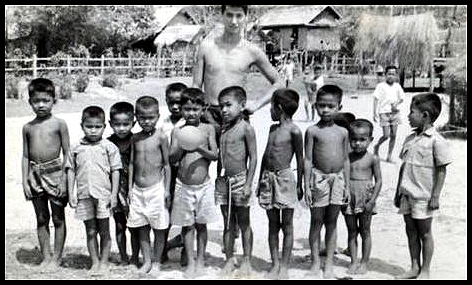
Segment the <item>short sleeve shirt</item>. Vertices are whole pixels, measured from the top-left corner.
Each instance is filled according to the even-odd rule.
[[[184,125],[185,125],[185,121],[182,117],[177,123],[173,124],[172,120],[170,119],[170,115],[166,117],[160,122],[160,126],[167,137],[168,139],[169,145],[171,142],[171,134],[172,130],[176,127],[180,127]]]
[[[79,143],[71,148],[65,164],[65,169],[70,168],[75,172],[77,187],[77,193],[78,199],[86,199],[92,197],[98,199],[109,199],[111,192],[111,173],[116,170],[122,169],[122,164],[118,147],[107,139],[103,139],[98,142],[91,143],[82,138]]]
[[[447,141],[436,131],[432,127],[419,134],[413,133],[406,138],[399,156],[403,160],[404,166],[403,175],[400,186],[400,192],[417,200],[429,200],[431,197],[431,192],[433,188],[435,180],[435,167],[447,165],[451,163],[452,159]]]
[[[388,113],[392,113],[391,104],[399,102],[400,100],[404,100],[405,95],[403,90],[401,86],[396,82],[390,85],[385,82],[382,82],[377,85],[375,90],[372,96],[378,100],[378,106],[377,106],[379,114]]]

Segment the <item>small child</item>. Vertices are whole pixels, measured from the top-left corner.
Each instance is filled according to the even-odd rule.
[[[65,215],[64,210],[68,202],[67,191],[64,184],[65,177],[60,156],[61,148],[64,158],[69,151],[69,137],[67,125],[65,121],[50,114],[56,101],[55,94],[55,88],[52,81],[42,78],[38,78],[31,81],[28,86],[29,98],[29,103],[36,115],[35,119],[23,126],[22,134],[23,138],[22,183],[26,200],[31,200],[34,206],[37,222],[37,233],[43,260],[40,265],[44,269],[48,267],[55,271],[60,264],[66,235]],[[54,255],[51,254],[49,229],[50,214],[48,206],[49,201],[55,232]]]
[[[221,210],[224,220],[224,236],[223,240],[227,261],[222,271],[223,277],[235,269],[236,260],[233,256],[233,251],[235,236],[235,227],[237,222],[242,232],[244,258],[240,268],[244,275],[249,275],[252,270],[250,260],[252,252],[253,236],[250,224],[250,202],[252,185],[257,163],[257,153],[255,132],[253,127],[248,122],[244,120],[242,112],[246,103],[246,93],[244,89],[238,86],[232,86],[222,90],[219,95],[219,102],[224,122],[220,139],[220,155],[218,163],[218,170],[215,188],[215,204],[221,205]]]
[[[176,128],[172,131],[170,153],[169,159],[172,164],[179,163],[174,195],[179,198],[173,200],[171,219],[173,225],[182,226],[182,234],[188,259],[188,265],[185,273],[186,277],[194,277],[204,269],[204,261],[207,239],[207,229],[206,224],[214,222],[216,218],[216,208],[214,204],[213,185],[208,174],[210,162],[218,159],[218,153],[215,136],[215,128],[211,125],[200,122],[205,103],[204,94],[199,88],[189,88],[182,92],[182,108],[183,116],[186,121],[185,126]],[[190,126],[198,129],[199,133],[193,135],[204,142],[194,148],[183,148],[181,134],[184,128]],[[195,263],[194,256],[194,231],[195,227],[197,232],[197,258]]]
[[[181,108],[181,94],[187,87],[186,85],[180,82],[176,82],[168,85],[165,90],[166,102],[170,115],[164,118],[160,121],[161,127],[168,139],[169,144],[170,146],[171,133],[174,128],[182,126],[186,123],[183,118]],[[181,234],[179,234],[171,240],[167,241],[171,225],[169,227],[166,231],[166,243],[162,257],[160,262],[164,262],[168,260],[168,251],[176,247],[183,247],[183,243]],[[170,189],[171,201],[173,201],[178,165],[170,165],[171,169],[171,176]],[[184,248],[181,252],[181,260],[180,262],[182,266],[186,266],[187,262]],[[169,212],[171,213],[173,207],[169,207]]]
[[[111,106],[110,111],[110,119],[109,123],[115,133],[107,138],[116,145],[119,149],[123,168],[120,173],[120,179],[117,203],[117,207],[113,209],[113,215],[115,222],[115,230],[116,240],[121,259],[120,264],[125,265],[129,264],[126,248],[126,225],[129,212],[128,198],[129,188],[128,177],[129,179],[129,166],[131,154],[131,145],[132,129],[135,125],[134,116],[134,109],[133,105],[127,102],[119,102]],[[129,229],[131,236],[131,245],[132,251],[131,262],[138,267],[139,244],[138,233],[133,229]]]
[[[386,69],[386,81],[378,84],[373,94],[374,99],[373,102],[373,112],[374,114],[373,119],[375,123],[380,118],[379,123],[383,130],[383,135],[374,147],[374,154],[378,155],[380,145],[390,138],[387,158],[387,162],[392,162],[391,157],[395,144],[398,125],[401,123],[400,118],[400,113],[398,107],[403,101],[405,96],[402,87],[395,81],[397,76],[397,68],[394,66],[388,66]]]
[[[271,119],[280,123],[271,125],[267,144],[261,164],[261,172],[258,190],[259,205],[266,210],[269,221],[269,244],[272,262],[272,266],[268,278],[288,279],[288,269],[293,243],[293,214],[297,199],[301,200],[303,196],[302,184],[303,172],[303,132],[292,122],[292,117],[298,108],[299,96],[296,91],[289,89],[278,89],[273,94],[271,102]],[[280,265],[278,252],[279,242],[279,232],[281,228],[284,235],[283,243],[282,260]],[[297,182],[290,166],[294,153],[297,161]]]
[[[452,160],[447,141],[434,129],[433,125],[441,111],[441,101],[438,95],[433,93],[422,93],[413,97],[408,117],[411,127],[415,128],[413,133],[405,139],[400,155],[402,160],[394,203],[399,209],[399,213],[404,215],[406,230],[411,261],[411,270],[397,277],[399,279],[428,279],[430,275],[430,265],[434,249],[434,244],[431,227],[434,210],[439,209],[439,197],[444,184],[446,173],[446,167]],[[422,251],[423,263],[419,260]]]
[[[307,120],[310,120],[310,111],[311,113],[311,120],[314,121],[315,117],[316,110],[315,106],[316,98],[316,91],[324,85],[324,81],[322,73],[323,69],[322,65],[315,65],[313,69],[314,73],[313,78],[311,75],[311,70],[309,69],[306,70],[305,75],[303,81],[306,89],[307,97],[305,100],[305,109]]]
[[[312,259],[312,265],[310,274],[318,275],[320,267],[319,253],[320,231],[324,223],[326,230],[325,238],[327,255],[325,266],[324,278],[334,278],[333,265],[333,260],[336,243],[336,223],[341,206],[346,205],[349,201],[349,180],[348,131],[344,128],[334,124],[333,117],[341,109],[342,91],[337,85],[325,85],[317,91],[316,106],[320,121],[306,130],[305,139],[305,163],[304,167],[305,187],[305,201],[311,208],[311,220],[309,237]]]
[[[158,272],[160,268],[161,258],[165,244],[165,232],[169,225],[170,189],[170,167],[168,157],[169,147],[167,138],[162,130],[156,127],[159,116],[159,103],[154,97],[142,96],[136,102],[135,106],[136,118],[143,131],[133,135],[132,140],[129,170],[130,207],[127,225],[130,228],[137,228],[140,246],[143,256],[143,264],[139,270],[142,273],[148,273],[153,269]],[[150,231],[152,227],[154,234],[154,249],[152,250],[150,239]]]
[[[350,204],[343,208],[343,212],[348,232],[348,247],[351,258],[351,264],[348,270],[348,274],[365,274],[367,271],[367,264],[369,260],[371,248],[371,241],[370,228],[372,216],[376,214],[375,203],[380,191],[382,183],[380,164],[378,156],[369,153],[367,149],[372,141],[373,126],[370,121],[363,119],[357,119],[350,124],[349,135],[351,150],[349,154],[350,166]],[[362,258],[359,265],[357,257],[357,237],[360,232],[362,239]],[[371,183],[374,176],[375,184]]]
[[[66,165],[68,180],[69,202],[70,206],[76,209],[76,217],[84,222],[86,230],[87,246],[92,262],[91,272],[96,274],[100,270],[107,270],[109,265],[108,260],[111,247],[111,241],[109,229],[109,223],[110,211],[117,206],[120,172],[122,165],[119,150],[111,141],[102,138],[105,127],[105,114],[102,108],[95,106],[89,106],[83,110],[81,127],[85,135],[78,144],[72,147],[69,153]],[[100,251],[98,247],[97,232],[100,236]],[[73,186],[77,180],[77,188]]]
[[[284,75],[285,83],[285,87],[288,88],[290,84],[292,84],[294,78],[294,72],[295,66],[293,61],[290,57],[290,55],[289,55],[282,68],[282,69]]]

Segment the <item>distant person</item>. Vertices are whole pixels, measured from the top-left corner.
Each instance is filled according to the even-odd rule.
[[[289,279],[288,271],[293,245],[293,215],[297,200],[301,200],[303,196],[302,182],[303,176],[303,132],[292,122],[292,117],[298,108],[299,96],[293,89],[279,89],[274,92],[271,105],[271,119],[279,123],[271,125],[267,144],[262,161],[259,185],[257,194],[260,206],[265,209],[269,220],[269,246],[272,262],[272,267],[267,277],[274,279]],[[284,236],[283,240],[282,261],[280,265],[278,252],[279,244],[279,233],[281,229]],[[290,165],[294,154],[297,162],[297,177],[296,181]]]
[[[29,102],[36,116],[33,120],[24,125],[22,130],[23,144],[22,171],[22,183],[25,199],[33,202],[37,223],[37,233],[41,252],[43,259],[39,266],[43,269],[59,270],[66,234],[65,214],[64,209],[67,205],[68,199],[65,176],[60,156],[61,150],[65,158],[69,150],[69,135],[67,125],[65,121],[50,114],[56,101],[54,85],[52,81],[42,78],[38,78],[31,81],[28,86]],[[51,215],[55,230],[54,253],[51,253],[49,223]],[[51,208],[51,214],[48,206],[48,201]]]
[[[254,129],[244,118],[242,112],[246,103],[246,92],[242,87],[232,86],[221,90],[219,97],[219,103],[223,117],[223,129],[220,138],[220,151],[217,177],[215,185],[215,203],[220,206],[224,221],[224,235],[223,241],[226,257],[226,262],[221,275],[226,276],[234,270],[237,263],[233,252],[235,236],[235,228],[237,223],[242,233],[243,259],[239,270],[246,276],[250,274],[252,270],[251,261],[253,238],[252,230],[250,224],[250,203],[253,181],[257,163],[256,137]]]
[[[158,101],[152,96],[142,96],[135,102],[136,118],[142,130],[132,136],[131,155],[129,170],[130,208],[129,218],[127,224],[129,228],[133,228],[138,231],[141,251],[143,255],[143,264],[139,270],[142,273],[147,273],[152,270],[159,272],[161,267],[161,259],[165,245],[165,236],[169,225],[170,189],[170,183],[171,177],[169,159],[169,145],[167,137],[161,128],[155,128],[160,115]],[[152,228],[154,235],[154,247],[152,248],[150,240],[150,232]]]
[[[109,228],[109,221],[110,213],[118,206],[118,197],[120,173],[122,166],[119,150],[111,141],[102,138],[105,127],[105,112],[99,106],[90,106],[83,109],[81,126],[85,135],[80,142],[72,147],[67,157],[66,167],[68,179],[69,205],[76,210],[76,218],[84,222],[88,250],[92,261],[91,274],[101,274],[109,269],[109,258],[111,246],[111,240]],[[98,244],[97,233],[100,237],[100,245]]]
[[[376,210],[375,205],[382,185],[382,181],[380,163],[378,156],[369,153],[367,149],[372,141],[373,126],[370,121],[363,119],[356,119],[350,124],[349,135],[351,150],[349,154],[350,166],[350,203],[342,210],[344,215],[348,233],[348,247],[351,258],[351,263],[347,272],[350,274],[363,274],[367,273],[367,265],[369,261],[372,244],[370,229],[372,216],[376,214]],[[357,237],[359,233],[362,238],[362,258],[359,263],[357,256]]]
[[[292,60],[289,55],[287,59],[284,63],[282,70],[284,76],[285,82],[285,87],[288,88],[291,83],[292,85],[294,78],[294,72],[295,66],[293,60]]]
[[[386,69],[386,81],[378,84],[373,94],[374,99],[373,102],[373,112],[374,114],[373,119],[375,123],[380,119],[379,123],[383,130],[383,135],[374,146],[374,154],[378,156],[380,145],[387,140],[389,140],[389,145],[388,149],[387,162],[392,162],[391,156],[395,145],[397,129],[399,124],[401,123],[399,106],[404,100],[405,95],[401,86],[395,81],[397,77],[397,68],[394,66],[388,66]]]
[[[325,225],[326,231],[325,238],[327,254],[324,271],[324,278],[334,278],[333,260],[336,244],[336,223],[341,207],[349,203],[349,167],[348,144],[348,131],[334,123],[333,118],[341,107],[342,91],[337,85],[325,85],[317,93],[316,108],[321,121],[305,130],[305,160],[304,167],[305,189],[305,200],[311,211],[311,218],[309,240],[311,251],[312,266],[310,270],[310,275],[318,275],[320,271],[319,246],[321,226]]]
[[[315,118],[316,108],[315,104],[316,102],[316,91],[324,85],[324,78],[322,74],[323,69],[321,65],[315,65],[313,69],[313,75],[311,74],[311,70],[307,68],[305,71],[305,74],[303,80],[306,89],[307,97],[304,101],[305,109],[307,120],[312,120],[313,122]]]
[[[435,210],[439,209],[439,199],[444,183],[446,175],[446,168],[452,161],[450,150],[448,143],[435,129],[433,125],[441,111],[441,101],[438,95],[433,93],[422,93],[413,97],[410,107],[410,112],[408,116],[409,122],[414,132],[405,139],[400,155],[403,162],[400,169],[399,176],[394,202],[395,206],[399,209],[399,214],[403,214],[406,227],[406,231],[411,262],[411,269],[405,273],[397,276],[397,279],[430,279],[430,265],[434,249],[434,244],[431,226]]]

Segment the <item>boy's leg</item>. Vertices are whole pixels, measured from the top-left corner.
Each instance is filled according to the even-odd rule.
[[[288,269],[292,251],[293,245],[293,217],[294,209],[282,209],[282,230],[284,235],[283,242],[282,260],[279,275],[279,279],[288,279]]]
[[[310,222],[309,241],[310,246],[311,254],[312,265],[310,269],[310,275],[318,275],[320,268],[319,245],[320,247],[320,233],[323,223],[325,212],[326,207],[313,207],[315,208],[310,208],[311,216]]]
[[[151,259],[151,254],[152,248],[151,250],[150,235],[150,225],[146,225],[138,228],[139,234],[138,233],[139,238],[141,251],[143,255],[143,264],[140,269],[139,271],[143,273],[147,273],[151,270],[152,266]]]
[[[417,224],[416,220],[411,217],[411,213],[407,215],[404,215],[405,227],[408,239],[408,245],[410,254],[411,262],[411,269],[403,274],[396,277],[398,279],[409,279],[416,278],[419,273],[421,268],[420,261],[420,257],[421,243],[418,231]]]
[[[120,264],[125,265],[129,263],[128,257],[126,249],[126,241],[127,243],[126,234],[126,221],[127,223],[126,217],[124,212],[117,212],[113,214],[113,215],[115,222],[115,234],[117,246],[119,251],[121,260],[120,259]]]
[[[85,226],[86,230],[87,248],[88,248],[89,254],[92,260],[92,265],[91,270],[96,272],[99,268],[100,263],[99,256],[98,248],[97,231],[97,220],[94,218],[89,220],[84,221]]]
[[[428,218],[426,219],[418,219],[416,220],[418,227],[418,233],[422,243],[422,254],[423,260],[420,273],[416,279],[429,279],[430,275],[430,265],[432,257],[434,250],[434,242],[431,229],[432,218]]]
[[[310,120],[310,113],[311,107],[311,103],[310,103],[308,98],[306,98],[304,102],[304,106],[306,115],[306,119],[309,120]]]
[[[111,247],[111,240],[109,228],[109,218],[105,218],[103,219],[97,219],[98,231],[98,232],[100,236],[100,258],[101,268],[106,269],[108,268],[109,262],[109,258]]]
[[[140,248],[139,229],[137,228],[128,228],[128,229],[130,233],[131,247],[132,253],[130,261],[133,264],[137,266],[135,267],[139,267],[139,254]]]
[[[316,106],[315,103],[311,103],[312,115],[312,121],[316,120],[315,119],[316,110]]]
[[[274,279],[278,276],[279,268],[280,270],[279,257],[278,249],[279,243],[279,233],[281,226],[280,217],[280,213],[279,209],[271,209],[266,211],[268,217],[269,223],[269,233],[268,238],[269,246],[272,262],[272,267],[269,273],[269,277]]]
[[[377,143],[374,147],[374,152],[377,156],[378,154],[380,145],[384,142],[389,139],[390,133],[390,126],[383,126],[382,129],[383,129],[383,133],[382,137],[380,137]]]
[[[365,212],[360,215],[359,223],[359,227],[362,240],[362,257],[360,265],[358,272],[359,274],[363,274],[367,273],[367,266],[370,256],[372,243],[371,238],[371,230],[370,232],[372,216],[371,213],[367,213]]]
[[[326,214],[325,212],[324,222],[326,230],[325,238],[327,254],[325,263],[324,278],[333,278],[334,276],[333,265],[334,253],[336,245],[336,229],[337,219],[340,211],[341,205],[330,205],[326,207]]]
[[[246,274],[250,274],[252,270],[251,261],[252,252],[253,244],[253,233],[250,224],[250,207],[235,207],[236,212],[237,216],[237,223],[242,233],[243,258],[241,266],[241,270]]]
[[[45,194],[38,197],[35,197],[32,201],[34,208],[36,216],[37,224],[37,233],[41,252],[43,256],[43,260],[39,266],[44,266],[48,264],[53,260],[50,245],[50,238],[49,225],[50,215],[48,205],[48,200]]]
[[[50,203],[51,206],[52,218],[55,230],[54,250],[53,261],[55,266],[59,266],[61,262],[61,259],[66,237],[66,231],[65,214],[64,207],[54,203]]]
[[[355,215],[346,215],[344,216],[348,232],[348,247],[351,257],[351,263],[347,272],[350,274],[355,274],[358,266],[357,249],[358,244],[357,243],[358,230],[357,221],[357,216]]]
[[[154,235],[154,253],[153,253],[157,264],[153,264],[153,267],[157,267],[156,270],[160,270],[161,259],[158,257],[162,257],[164,251],[166,235],[167,229],[161,230],[159,230],[153,229]]]
[[[236,261],[233,257],[234,253],[233,249],[234,249],[235,236],[234,234],[235,232],[234,227],[235,229],[236,217],[235,219],[236,214],[233,210],[228,218],[228,205],[222,205],[220,206],[224,221],[223,240],[223,245],[224,251],[226,258],[226,262],[222,270],[221,274],[226,275],[233,271],[236,265]],[[229,226],[228,225],[228,219],[230,219]],[[233,206],[232,210],[235,208]]]
[[[188,264],[186,272],[184,274],[189,277],[193,276],[195,272],[195,266],[194,245],[194,225],[190,226],[186,226],[182,227],[182,236],[184,241],[185,249],[188,260]]]
[[[197,249],[196,268],[197,272],[199,272],[204,268],[205,262],[205,257],[207,241],[207,226],[206,224],[202,224],[196,223],[195,226],[197,234]]]
[[[388,162],[391,162],[391,158],[392,154],[395,144],[396,140],[396,136],[398,125],[390,125],[390,126],[389,145],[387,159]]]

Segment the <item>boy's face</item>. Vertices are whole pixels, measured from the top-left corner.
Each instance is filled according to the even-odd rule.
[[[48,93],[46,92],[41,92],[35,91],[37,92],[34,92],[33,96],[30,97],[29,102],[33,110],[38,117],[45,117],[49,116],[52,110],[53,105],[55,102],[54,98]]]
[[[82,129],[85,135],[85,137],[88,141],[93,142],[99,141],[102,137],[103,133],[105,129],[105,123],[103,119],[101,118],[93,117],[91,118],[86,118],[81,124]]]
[[[228,123],[233,121],[238,118],[238,117],[242,111],[246,103],[242,102],[238,102],[238,100],[233,95],[229,94],[228,95],[222,96],[219,100],[219,106],[220,106],[224,122]]]
[[[152,106],[148,108],[136,108],[136,116],[138,123],[144,132],[149,132],[153,131],[156,125],[159,118],[159,111],[157,106]]]
[[[410,112],[408,116],[408,119],[411,127],[416,128],[420,128],[424,126],[426,118],[424,112],[422,112],[416,107],[412,104],[410,107]]]
[[[181,107],[181,92],[170,92],[166,97],[166,103],[168,107],[169,111],[173,117],[180,117],[182,116]]]
[[[332,94],[325,94],[323,95],[318,97],[316,102],[315,105],[318,115],[320,116],[321,120],[326,122],[328,121],[332,121],[334,116],[341,108],[341,106],[336,96]]]
[[[393,84],[395,81],[397,76],[397,72],[396,69],[389,69],[386,73],[386,82],[389,84]]]
[[[204,106],[194,103],[190,102],[192,101],[187,101],[186,103],[182,105],[182,113],[183,117],[186,121],[186,124],[191,125],[197,125],[200,123],[200,119],[202,115],[203,107]]]
[[[314,69],[314,75],[315,77],[319,77],[322,73],[322,70],[320,69]]]
[[[352,151],[359,153],[366,151],[368,147],[371,143],[373,139],[368,128],[362,127],[356,127],[351,130],[350,139],[350,144]]]
[[[227,32],[233,34],[239,34],[244,27],[245,27],[246,17],[244,10],[240,7],[226,6],[226,8],[223,14],[223,23],[225,28],[225,32]]]
[[[133,116],[130,116],[130,114],[124,113],[118,113],[113,116],[109,122],[114,132],[119,138],[123,139],[127,137],[130,134],[133,127],[135,123],[133,120]]]

